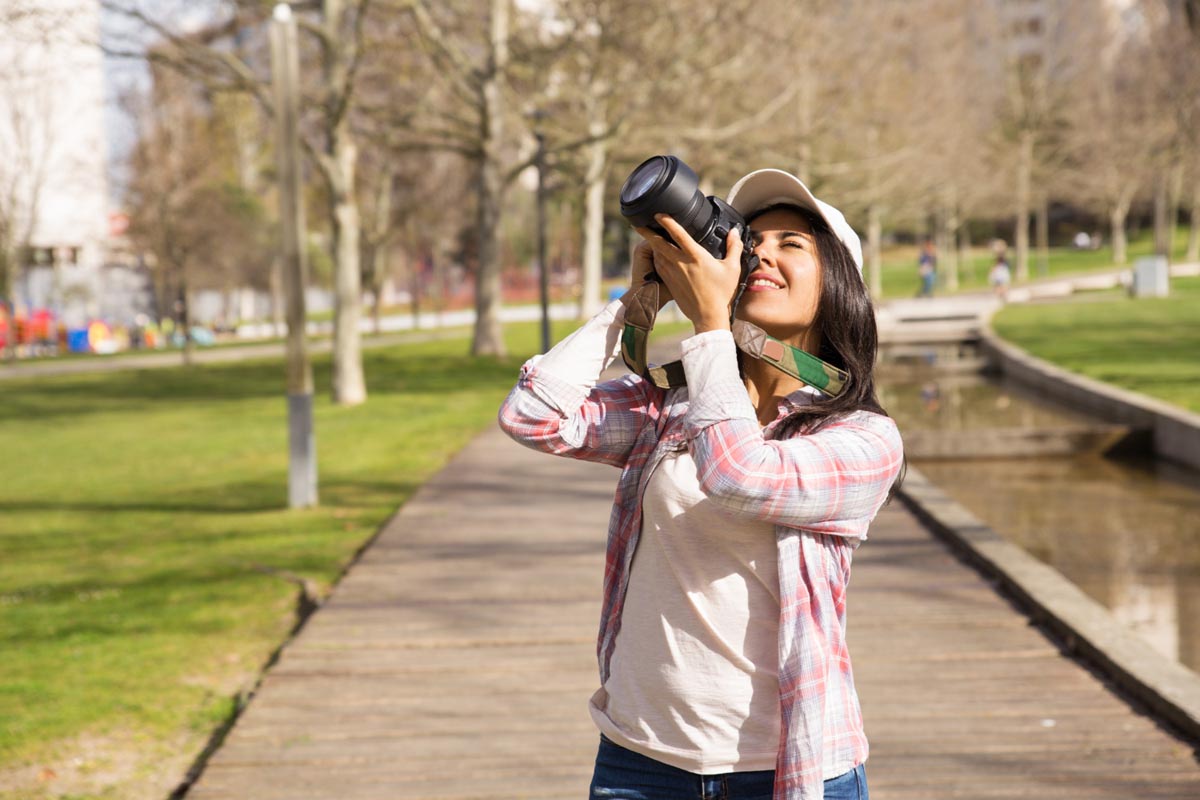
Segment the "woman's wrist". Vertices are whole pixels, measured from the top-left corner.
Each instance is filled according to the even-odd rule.
[[[698,334],[716,330],[730,330],[730,323],[727,317],[714,318],[712,317],[700,317],[692,321],[695,333]]]

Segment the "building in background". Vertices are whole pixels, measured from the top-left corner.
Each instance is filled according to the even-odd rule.
[[[109,227],[106,143],[105,139],[103,55],[99,46],[100,0],[5,0],[0,15],[0,154],[0,243],[7,251],[6,275],[17,310],[50,309],[65,325],[78,326],[101,313],[105,289],[104,268]]]

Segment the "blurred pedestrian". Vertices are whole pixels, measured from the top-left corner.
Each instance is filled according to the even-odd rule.
[[[513,439],[543,452],[605,463],[622,469],[610,523],[598,654],[601,680],[589,708],[601,735],[590,797],[658,800],[868,798],[864,766],[868,750],[846,642],[846,594],[852,556],[901,471],[903,452],[896,426],[877,402],[873,375],[877,338],[873,310],[862,276],[861,243],[840,212],[814,197],[798,178],[778,170],[759,170],[736,183],[727,200],[748,221],[758,261],[731,321],[729,310],[740,280],[742,241],[735,230],[727,240],[727,258],[717,260],[668,215],[656,218],[675,243],[640,227],[630,290],[551,351],[528,361],[500,412],[500,425]],[[681,345],[686,387],[665,389],[635,374],[597,384],[622,334],[627,305],[647,302],[642,290],[651,271],[660,276],[659,307],[673,299],[695,330]],[[799,378],[796,364],[815,358],[848,375],[844,388],[823,392]]]
[[[920,250],[918,258],[918,269],[920,284],[917,297],[933,297],[936,276],[937,258],[936,249],[932,239],[926,238]]]
[[[989,273],[989,284],[992,288],[994,294],[1003,301],[1007,300],[1008,289],[1011,281],[1011,271],[1005,252],[998,252],[995,261]]]

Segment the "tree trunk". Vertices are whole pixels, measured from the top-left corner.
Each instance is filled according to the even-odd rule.
[[[481,83],[481,141],[482,147],[478,175],[478,196],[479,258],[475,295],[476,317],[471,350],[472,355],[493,355],[503,357],[506,353],[499,317],[500,302],[499,221],[502,206],[503,188],[501,165],[502,124],[504,109],[500,80],[508,64],[508,0],[492,0],[490,20],[490,63]]]
[[[284,296],[283,277],[283,260],[276,254],[272,259],[269,276],[269,290],[271,305],[271,318],[275,336],[282,337],[286,335],[286,301]]]
[[[502,329],[499,322],[499,309],[501,304],[499,223],[502,189],[498,166],[485,160],[480,166],[478,200],[479,260],[476,278],[475,295],[476,317],[471,351],[472,355],[486,355],[505,356]]]
[[[807,186],[810,181],[810,174],[813,158],[812,145],[814,121],[815,87],[816,75],[811,66],[812,59],[808,48],[800,47],[796,49],[799,61],[796,78],[800,83],[797,104],[797,137],[799,142],[797,170],[796,174]],[[877,130],[873,125],[869,132],[877,134]]]
[[[1187,248],[1185,260],[1189,262],[1200,261],[1200,177],[1196,177],[1193,188],[1190,213],[1190,222]]]
[[[411,251],[406,251],[406,259],[409,267],[410,287],[410,304],[414,330],[418,330],[421,326],[422,279],[422,273],[423,259],[421,254],[415,254]]]
[[[402,261],[409,282],[410,304],[413,330],[418,330],[420,326],[420,316],[422,292],[422,280],[421,271],[423,260],[423,255],[416,232],[415,220],[412,215],[408,215],[404,223],[403,237]]]
[[[394,171],[389,170],[379,183],[374,212],[374,223],[371,237],[370,288],[373,297],[372,312],[373,330],[377,336],[381,331],[381,316],[383,287],[385,280],[389,275],[390,258],[392,199],[397,178]]]
[[[970,233],[968,225],[964,223],[958,227],[957,241],[960,269],[965,270],[965,278],[968,283],[974,284],[976,277],[976,273],[973,259],[971,255],[971,246]]]
[[[194,341],[191,333],[190,302],[189,291],[187,281],[183,279],[180,286],[178,300],[179,305],[177,319],[178,329],[183,337],[182,359],[184,365],[191,366],[194,362]]]
[[[1114,263],[1122,265],[1127,263],[1127,243],[1125,225],[1130,203],[1122,200],[1115,204],[1110,211],[1111,234]]]
[[[382,332],[381,323],[383,300],[382,296],[385,279],[389,272],[390,255],[389,250],[389,242],[386,238],[381,242],[377,242],[373,249],[372,256],[373,261],[371,290],[373,295],[372,316],[372,323],[373,331],[377,335]]]
[[[1049,275],[1049,205],[1047,195],[1039,192],[1035,225],[1036,229],[1036,239],[1038,274],[1043,277]]]
[[[1183,190],[1184,168],[1182,161],[1171,165],[1168,177],[1167,219],[1168,225],[1168,250],[1170,255],[1174,255],[1174,237],[1179,218],[1179,214]]]
[[[944,205],[940,217],[940,224],[937,246],[939,257],[939,271],[942,275],[942,282],[945,289],[951,293],[959,289],[959,267],[957,250],[954,246],[955,240],[955,232],[960,224],[957,209],[957,192],[951,185],[947,190]]]
[[[340,141],[337,150],[337,162],[341,168],[343,185],[339,187],[335,197],[333,211],[333,243],[335,254],[334,331],[332,383],[331,388],[333,403],[345,406],[357,405],[367,400],[362,364],[360,323],[361,317],[360,228],[359,214],[353,191],[355,151],[353,145]]]
[[[1169,258],[1171,249],[1171,226],[1168,221],[1168,184],[1166,174],[1160,170],[1155,178],[1154,203],[1154,211],[1153,215],[1155,251],[1156,255],[1165,256]]]
[[[1020,145],[1017,170],[1016,213],[1014,237],[1016,252],[1016,269],[1015,278],[1019,283],[1029,280],[1029,235],[1030,191],[1033,160],[1033,135],[1031,131],[1022,131],[1020,135]]]
[[[446,236],[439,235],[434,238],[430,248],[431,268],[427,293],[430,297],[431,305],[437,315],[437,325],[440,326],[442,322],[442,314],[445,309],[446,301],[446,289],[445,282],[446,266],[450,257],[449,242]]]
[[[877,302],[881,300],[883,291],[882,276],[881,244],[882,236],[881,210],[878,202],[872,202],[868,208],[868,275],[870,296]]]
[[[604,211],[605,177],[607,162],[607,140],[597,138],[589,146],[589,159],[585,182],[585,197],[582,286],[581,291],[580,318],[590,319],[601,307],[600,288],[601,284]],[[588,127],[590,135],[598,138],[604,129],[604,120],[594,115]]]
[[[15,320],[18,270],[17,260],[19,256],[16,248],[3,242],[3,249],[0,253],[0,258],[3,262],[5,289],[3,297],[0,297],[0,302],[7,301],[7,343],[3,354],[4,360],[9,361],[15,360],[18,356],[18,352],[16,340],[16,318]],[[1193,211],[1193,221],[1195,218],[1195,211]]]
[[[872,124],[867,130],[867,155],[870,165],[868,172],[868,194],[869,198],[868,211],[868,284],[871,297],[877,302],[882,299],[883,291],[881,250],[882,246],[882,210],[880,206],[878,185],[879,179],[877,164],[879,128]]]

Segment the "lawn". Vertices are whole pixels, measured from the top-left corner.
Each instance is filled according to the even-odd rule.
[[[298,588],[279,576],[284,570],[328,588],[391,512],[495,416],[498,404],[514,380],[522,355],[500,360],[467,357],[464,338],[367,350],[364,358],[371,400],[356,408],[337,408],[328,401],[329,358],[316,359],[316,431],[320,470],[320,509],[286,511],[286,413],[281,360],[5,381],[0,388],[0,649],[0,799],[164,798],[293,628]],[[509,351],[525,355],[536,349],[537,327],[509,325]]]
[[[1079,250],[1072,247],[1050,248],[1045,272],[1039,266],[1036,252],[1030,252],[1030,267],[1031,279],[1086,273],[1116,268],[1113,262],[1111,244],[1092,250]],[[883,295],[886,300],[915,296],[918,286],[917,260],[918,250],[916,245],[888,247],[883,251]],[[970,262],[959,269],[959,291],[979,291],[988,289],[987,276],[995,258],[986,248],[976,248],[971,251]],[[1153,231],[1143,231],[1131,236],[1128,247],[1129,266],[1138,257],[1154,253]],[[1175,261],[1182,261],[1186,248],[1187,228],[1180,226],[1175,229],[1172,252]],[[945,281],[946,261],[944,253],[940,258],[939,281]],[[1015,276],[1015,249],[1010,246],[1008,256]],[[946,294],[945,285],[939,285],[937,293]]]
[[[1133,299],[1115,291],[1098,296],[1082,295],[1070,301],[1008,306],[995,316],[993,323],[998,334],[1033,354],[1080,374],[1150,395],[1200,413],[1200,278],[1177,278],[1172,280],[1170,297]]]

